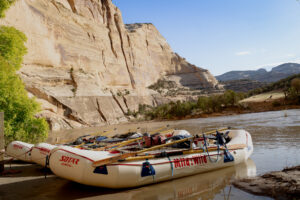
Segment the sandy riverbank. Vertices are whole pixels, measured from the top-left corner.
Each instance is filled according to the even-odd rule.
[[[300,165],[295,167],[287,168],[281,171],[267,173],[261,176],[239,180],[233,183],[233,185],[241,189],[251,193],[257,195],[269,196],[276,199],[295,199],[295,200],[300,198]]]

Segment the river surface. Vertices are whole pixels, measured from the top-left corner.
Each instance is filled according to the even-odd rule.
[[[148,200],[157,199],[223,199],[239,200],[266,199],[272,199],[267,197],[257,196],[244,192],[231,185],[231,182],[236,179],[262,174],[270,171],[281,170],[286,167],[300,164],[300,110],[288,110],[286,111],[281,111],[257,113],[220,117],[195,119],[167,122],[155,122],[106,127],[103,130],[117,127],[119,131],[127,129],[133,130],[139,127],[150,130],[168,124],[173,128],[185,129],[193,133],[197,133],[210,130],[219,127],[230,127],[244,129],[251,133],[254,145],[254,151],[250,159],[245,163],[235,166],[211,172],[178,179],[161,183],[127,190],[114,190],[85,186],[58,178],[53,175],[46,180],[40,177],[34,180],[19,182],[10,181],[11,183],[2,185],[0,188],[7,191],[2,193],[6,199],[12,199],[21,196],[30,198],[32,194],[27,187],[31,188],[35,190],[34,195],[37,199],[109,199],[113,200],[142,199]],[[57,136],[64,137],[63,134],[71,136],[92,131],[98,131],[102,128],[94,128],[74,131],[66,131],[63,133],[54,133],[49,137],[49,141],[57,140]],[[27,186],[16,193],[13,192],[15,188],[21,187],[22,183]],[[14,194],[7,195],[11,190]]]

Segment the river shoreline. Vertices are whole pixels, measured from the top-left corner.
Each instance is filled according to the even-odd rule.
[[[270,172],[260,176],[242,179],[237,181],[233,182],[233,185],[238,188],[256,195],[268,196],[277,199],[298,199],[300,196],[300,165],[298,166],[286,168],[281,171]]]
[[[299,135],[300,125],[300,109],[275,112],[268,112],[217,117],[172,121],[153,121],[113,125],[109,125],[102,127],[93,127],[82,129],[75,129],[62,132],[49,134],[55,143],[55,137],[68,139],[71,141],[79,135],[94,133],[100,133],[105,130],[113,130],[116,126],[117,130],[110,132],[111,135],[129,130],[134,131],[154,130],[162,127],[165,129],[175,128],[188,130],[191,134],[212,130],[218,127],[230,126],[247,130],[252,135],[254,146],[254,151],[251,159],[254,161],[240,167],[226,168],[222,170],[178,179],[148,186],[132,189],[116,191],[103,188],[90,187],[75,183],[71,181],[65,180],[50,174],[45,179],[42,167],[35,165],[17,162],[12,162],[12,170],[22,170],[22,173],[9,175],[0,178],[0,196],[6,199],[82,199],[90,200],[95,199],[106,199],[117,200],[121,198],[125,200],[152,199],[211,199],[220,200],[224,199],[224,195],[229,196],[231,200],[266,200],[271,198],[254,195],[239,189],[231,184],[235,179],[241,179],[258,174],[262,174],[280,170],[287,166],[295,166],[299,165],[299,156],[297,157],[299,150],[300,139]],[[6,164],[6,169],[10,170],[10,165]]]
[[[221,112],[212,113],[208,114],[203,114],[171,119],[159,119],[149,120],[133,119],[128,122],[92,127],[88,127],[77,129],[72,129],[57,131],[50,131],[46,142],[53,144],[60,144],[70,142],[79,137],[83,135],[90,134],[96,134],[100,135],[104,134],[107,136],[111,137],[117,134],[130,132],[135,131],[145,132],[159,129],[161,130],[165,130],[173,128],[182,128],[176,126],[177,123],[182,123],[187,120],[206,119],[218,117],[235,116],[246,114],[251,114],[268,112],[277,111],[285,111],[284,115],[288,115],[287,112],[289,110],[296,109],[300,109],[300,105],[285,105],[274,107],[271,102],[255,102],[247,104],[250,109],[242,109],[239,107],[228,108]],[[229,126],[225,124],[219,127],[201,127],[200,130],[201,132],[210,131],[210,130]],[[200,131],[188,130],[193,134],[197,133]]]
[[[258,113],[262,112],[279,111],[283,110],[300,109],[300,105],[293,105],[289,104],[285,105],[283,100],[277,101],[280,102],[280,105],[275,105],[274,107],[274,101],[258,102],[250,102],[244,103],[239,106],[234,106],[225,108],[222,112],[205,113],[189,115],[182,117],[174,117],[170,119],[155,119],[151,120],[137,119],[133,119],[129,121],[133,123],[142,122],[147,122],[166,121],[170,121],[185,120],[189,119],[206,118],[214,117],[227,116],[237,115],[241,114]]]

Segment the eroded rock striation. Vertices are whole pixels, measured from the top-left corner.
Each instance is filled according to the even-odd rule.
[[[127,121],[126,113],[130,110],[137,110],[139,104],[157,105],[163,98],[155,91],[147,88],[161,78],[165,78],[175,81],[182,86],[194,89],[219,89],[218,81],[207,70],[199,68],[189,63],[178,55],[174,53],[166,41],[152,24],[136,24],[124,25],[120,10],[109,0],[18,0],[6,13],[6,17],[0,21],[0,24],[13,26],[25,33],[28,39],[27,43],[28,53],[24,59],[23,66],[19,73],[29,93],[37,98],[42,104],[42,111],[40,115],[48,120],[53,130],[91,126]]]

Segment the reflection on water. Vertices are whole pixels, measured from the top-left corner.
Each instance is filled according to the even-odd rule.
[[[281,111],[258,113],[247,114],[224,117],[220,117],[203,119],[196,119],[177,122],[175,126],[179,128],[187,127],[191,132],[195,133],[202,129],[207,130],[217,127],[230,126],[236,128],[241,128],[246,130],[251,133],[254,145],[254,151],[251,157],[257,165],[257,169],[258,175],[269,171],[280,170],[288,166],[300,165],[300,110],[287,110],[287,111]],[[287,113],[287,117],[283,116],[285,112]]]
[[[253,138],[254,148],[254,152],[251,158],[253,160],[251,164],[244,165],[245,171],[242,170],[243,166],[236,167],[236,169],[224,169],[216,172],[212,172],[191,177],[184,178],[172,181],[169,183],[164,183],[146,187],[139,192],[133,190],[128,193],[135,193],[131,198],[138,199],[191,199],[229,199],[255,199],[268,199],[270,198],[251,195],[229,185],[233,177],[242,177],[253,170],[252,175],[257,171],[258,175],[269,171],[280,170],[287,166],[300,165],[300,110],[288,110],[286,111],[281,111],[257,113],[229,116],[225,117],[205,118],[187,120],[171,122],[165,122],[171,126],[180,129],[186,129],[192,133],[197,133],[213,129],[217,127],[231,126],[231,127],[244,129],[250,132]],[[160,127],[163,123],[153,123],[153,128]],[[161,196],[157,196],[157,194],[165,194],[165,197]],[[256,168],[250,167],[256,164]],[[286,112],[287,117],[284,116]]]
[[[231,126],[235,128],[241,128],[250,132],[252,136],[254,145],[254,152],[250,159],[245,163],[234,167],[226,168],[220,170],[178,179],[153,185],[127,190],[115,190],[85,186],[75,183],[57,178],[35,180],[8,184],[0,186],[0,195],[7,197],[28,197],[33,195],[38,199],[110,199],[114,200],[139,199],[204,199],[226,199],[237,200],[268,199],[270,198],[251,195],[231,186],[230,182],[236,178],[241,178],[276,170],[280,170],[287,166],[300,165],[300,110],[283,111],[256,113],[239,115],[224,117],[206,118],[167,122],[141,123],[134,125],[119,125],[118,128],[124,130],[129,127],[134,130],[138,127],[145,126],[148,130],[152,130],[162,126],[168,124],[172,127],[186,129],[192,133],[197,133],[218,127]],[[89,132],[99,131],[99,128],[85,130],[67,131],[65,134],[72,136]],[[50,140],[54,141],[56,136],[63,133],[55,133]],[[14,188],[22,188],[14,193]],[[286,111],[287,117],[283,116]],[[4,198],[7,199],[18,199],[16,198]]]
[[[122,199],[132,199],[136,200],[143,199],[147,200],[148,199],[189,199],[214,199],[215,195],[219,193],[235,178],[242,178],[256,175],[256,167],[254,162],[250,159],[246,162],[233,167],[230,167],[210,172],[187,177],[174,180],[151,185],[129,190],[116,190],[111,194],[101,194],[90,197],[84,199],[118,199],[122,196]],[[72,193],[74,196],[74,193],[79,192],[78,196],[84,197],[81,190],[77,190],[76,192],[71,189],[72,187],[63,187],[64,194]],[[230,197],[230,191],[228,191],[226,196]],[[90,187],[91,191],[96,188]],[[85,193],[89,193],[89,191],[85,191]]]
[[[233,178],[243,178],[248,176],[252,176],[256,174],[256,167],[254,162],[250,158],[247,162],[233,167],[226,168],[208,173],[200,174],[184,178],[145,187],[138,189],[136,194],[132,196],[134,200],[135,199],[147,199],[146,197],[151,195],[151,199],[183,199],[187,198],[202,199],[213,199],[215,195],[221,191],[227,185],[228,185]]]

